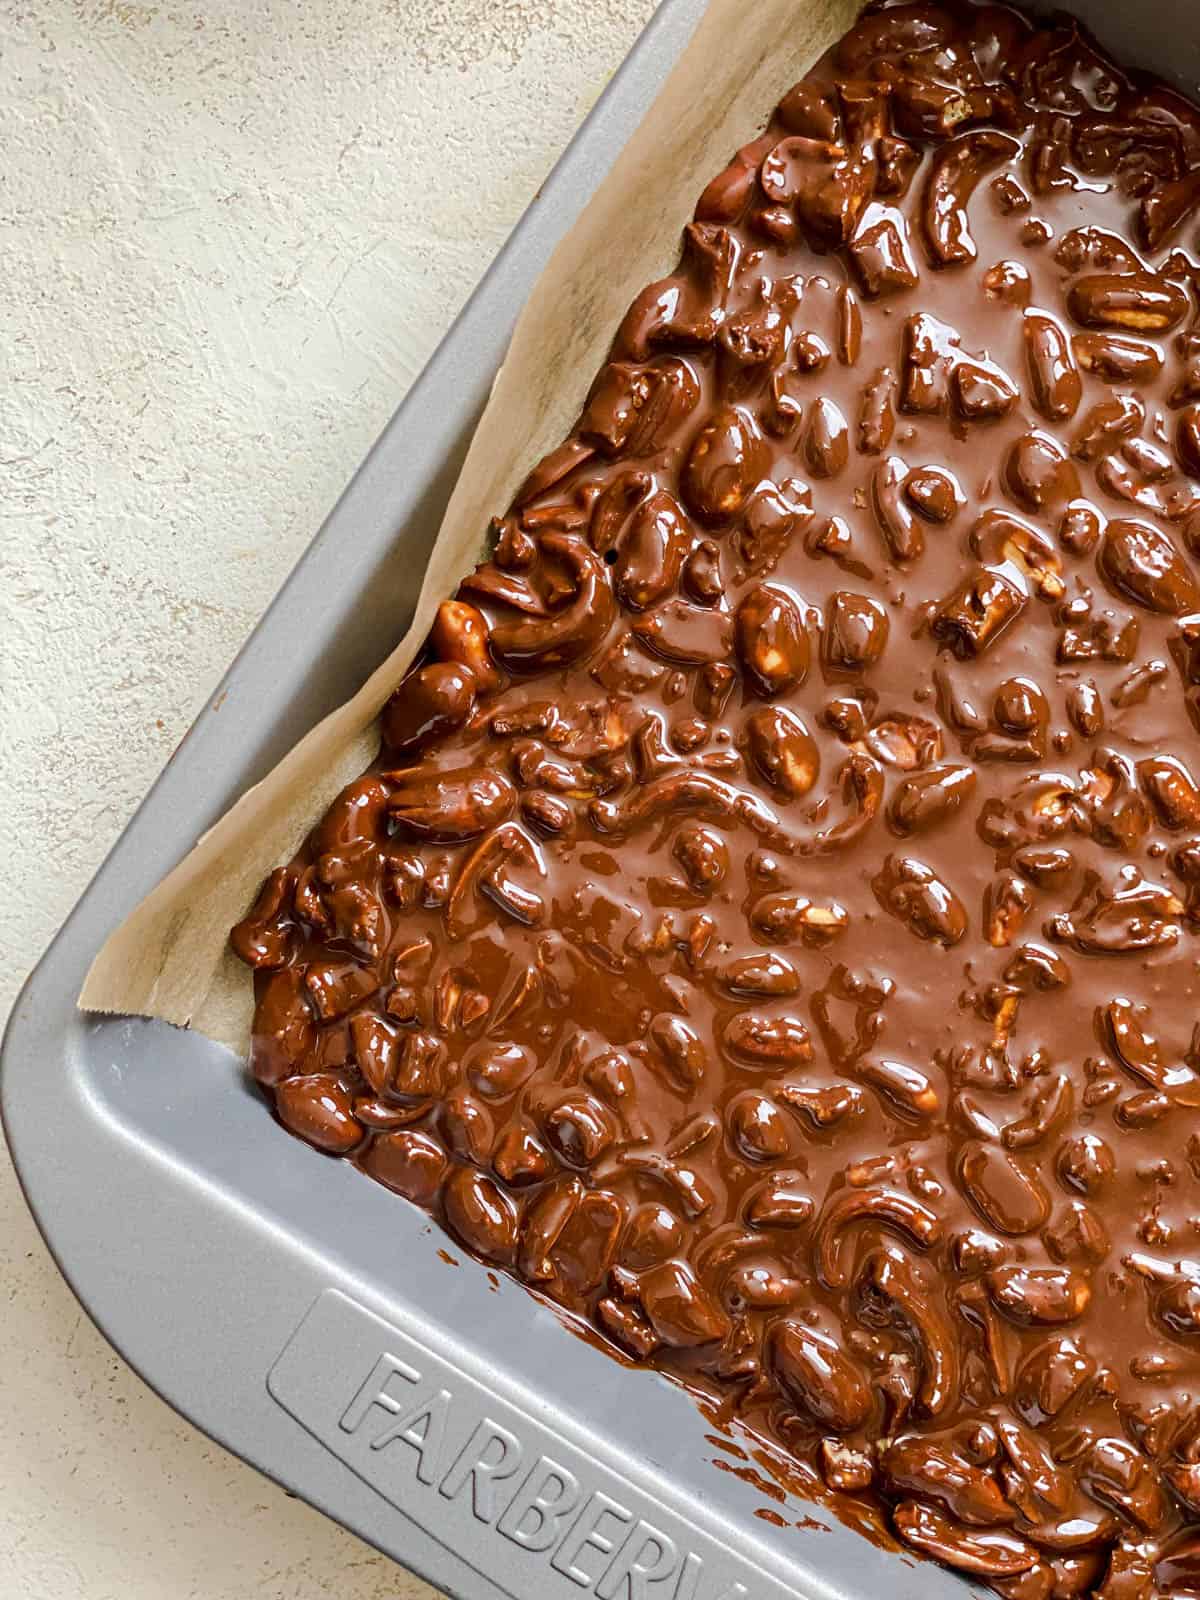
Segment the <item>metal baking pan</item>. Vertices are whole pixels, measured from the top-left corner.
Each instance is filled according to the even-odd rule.
[[[101,941],[207,827],[321,716],[350,695],[402,633],[442,509],[517,314],[546,258],[601,179],[690,36],[705,0],[666,0],[24,988],[7,1029],[0,1082],[4,1125],[27,1198],[55,1258],[94,1322],[151,1387],[214,1439],[450,1594],[474,1600],[595,1594],[606,1600],[774,1600],[883,1593],[902,1600],[963,1594],[960,1579],[865,1541],[819,1507],[773,1503],[770,1522],[754,1515],[768,1503],[686,1393],[655,1375],[629,1369],[569,1332],[549,1308],[465,1256],[448,1265],[445,1237],[415,1208],[292,1139],[268,1136],[263,1107],[229,1050],[160,1022],[80,1015],[74,1000]],[[1134,17],[1121,0],[1078,0],[1075,9],[1113,49],[1195,91],[1200,77],[1200,24],[1178,0],[1142,0]]]

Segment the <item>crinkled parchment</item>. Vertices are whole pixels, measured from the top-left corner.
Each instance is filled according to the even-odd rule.
[[[475,564],[490,516],[505,509],[528,468],[569,432],[630,300],[644,284],[675,265],[681,231],[703,186],[758,132],[781,95],[849,25],[859,9],[859,0],[712,0],[691,42],[603,184],[550,259],[523,313],[445,513],[410,631],[351,700],[310,731],[265,779],[242,797],[108,939],[90,969],[79,1002],[83,1009],[157,1017],[193,1028],[240,1051],[247,1047],[253,1006],[251,974],[227,950],[227,930],[245,913],[266,873],[288,860],[338,791],[369,764],[377,749],[376,715],[419,651],[437,606]]]

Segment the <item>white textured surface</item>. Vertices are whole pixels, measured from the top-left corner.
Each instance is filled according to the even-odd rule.
[[[644,0],[0,0],[0,800],[4,908],[0,923],[0,1019],[35,961],[651,9]],[[431,1591],[207,1442],[166,1408],[108,1351],[55,1273],[0,1155],[0,1594],[30,1600],[405,1600]]]

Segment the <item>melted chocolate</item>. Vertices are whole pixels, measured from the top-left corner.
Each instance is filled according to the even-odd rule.
[[[435,1213],[464,1245],[555,1301],[624,1353],[714,1395],[857,1517],[874,1506],[900,1540],[1016,1597],[1196,1595],[1200,1565],[1200,1055],[1191,1034],[1200,990],[1200,711],[1200,327],[1195,209],[1200,200],[1200,112],[1163,86],[1124,74],[1068,20],[1036,29],[1004,6],[905,4],[870,10],[703,193],[676,272],[636,297],[571,437],[535,468],[495,532],[494,554],[441,609],[424,656],[384,711],[379,761],[344,793],[232,937],[257,976],[252,1066],[287,1128]]]

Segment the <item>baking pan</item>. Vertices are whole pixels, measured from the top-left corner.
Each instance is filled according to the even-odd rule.
[[[448,493],[517,314],[546,259],[606,172],[691,34],[705,0],[665,1],[17,999],[0,1059],[3,1122],[26,1196],[54,1256],[95,1324],[150,1385],[210,1436],[436,1585],[468,1600],[596,1595],[602,1600],[752,1600],[885,1593],[898,1600],[962,1595],[961,1579],[876,1546],[800,1500],[769,1501],[688,1395],[655,1374],[628,1369],[568,1330],[550,1308],[463,1255],[415,1208],[294,1140],[266,1136],[264,1107],[228,1049],[160,1022],[80,1015],[74,1002],[91,959],[109,933],[213,821],[325,713],[348,697],[402,636]],[[1178,0],[1080,0],[1075,9],[1113,49],[1195,91],[1200,80],[1200,20]]]

